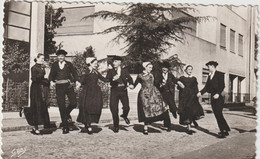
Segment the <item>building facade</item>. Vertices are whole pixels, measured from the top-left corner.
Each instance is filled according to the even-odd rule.
[[[198,12],[187,13],[193,16],[211,16],[209,21],[196,24],[194,32],[185,34],[185,43],[174,43],[176,46],[169,49],[167,53],[161,58],[168,58],[176,53],[183,63],[194,65],[194,74],[197,78],[199,83],[199,88],[203,87],[207,79],[208,71],[205,63],[211,60],[219,61],[218,70],[225,74],[225,82],[226,86],[224,92],[226,102],[248,102],[256,96],[256,79],[257,62],[255,56],[255,42],[257,34],[257,16],[258,14],[256,6],[220,6],[214,5],[210,6],[189,6],[198,10]],[[54,3],[55,8],[62,7],[64,10],[64,16],[66,16],[66,22],[58,29],[54,39],[57,43],[61,43],[64,49],[68,51],[71,56],[78,52],[82,52],[86,47],[91,45],[95,50],[96,55],[98,59],[106,58],[108,54],[121,55],[125,55],[122,49],[124,46],[123,42],[116,44],[110,42],[116,35],[116,33],[102,34],[95,34],[104,30],[109,27],[117,25],[116,22],[102,20],[97,18],[93,19],[84,20],[83,17],[95,12],[103,10],[110,11],[119,12],[122,8],[127,6],[122,5],[103,3],[98,3],[90,4],[86,3],[82,4],[78,3],[73,4]],[[203,100],[208,100],[207,96]]]

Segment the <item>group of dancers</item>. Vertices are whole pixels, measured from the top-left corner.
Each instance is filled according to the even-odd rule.
[[[161,72],[156,74],[152,73],[153,67],[152,62],[143,62],[142,64],[144,71],[138,75],[134,82],[127,69],[121,66],[123,58],[115,55],[112,60],[113,67],[108,70],[106,77],[104,77],[97,71],[98,63],[96,57],[90,57],[86,58],[87,69],[80,79],[78,76],[77,71],[71,62],[65,60],[67,52],[64,50],[58,50],[56,54],[57,56],[57,61],[53,62],[48,79],[45,75],[45,70],[43,65],[44,61],[44,55],[39,53],[35,60],[36,64],[31,69],[32,82],[30,95],[33,124],[33,133],[40,134],[38,125],[44,125],[44,128],[50,128],[50,121],[48,111],[48,95],[49,87],[53,88],[56,87],[56,95],[62,123],[61,124],[63,134],[69,133],[69,123],[73,121],[70,114],[73,109],[77,107],[76,95],[72,83],[76,83],[76,89],[83,88],[80,95],[79,102],[79,113],[76,121],[82,123],[86,126],[80,131],[92,134],[92,123],[98,123],[102,112],[103,102],[101,89],[98,83],[98,79],[111,84],[110,99],[110,108],[112,115],[114,128],[112,129],[115,133],[119,132],[119,113],[118,107],[121,100],[123,112],[120,116],[127,124],[131,124],[128,116],[130,108],[127,88],[133,89],[139,84],[141,84],[141,88],[138,94],[137,104],[138,114],[138,121],[144,123],[143,133],[148,136],[148,125],[157,121],[163,121],[167,131],[171,132],[171,122],[169,114],[170,112],[175,119],[179,114],[179,123],[183,125],[187,125],[188,132],[192,132],[190,128],[192,123],[196,128],[198,125],[197,120],[204,116],[203,109],[199,102],[199,97],[206,92],[211,93],[211,105],[220,130],[219,137],[224,138],[229,135],[230,129],[222,113],[224,102],[223,97],[221,94],[224,89],[224,75],[216,70],[218,63],[214,61],[210,61],[206,65],[209,69],[210,73],[205,87],[199,92],[197,79],[192,74],[193,66],[189,65],[185,67],[185,75],[178,79],[168,70],[171,66],[167,61],[161,62]],[[175,102],[175,85],[179,90],[179,104],[177,108]],[[66,108],[65,98],[66,94],[69,100],[69,104]]]

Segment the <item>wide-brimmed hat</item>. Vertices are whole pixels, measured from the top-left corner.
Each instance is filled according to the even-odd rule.
[[[95,57],[87,57],[86,60],[86,64],[88,64],[92,63],[97,60]]]
[[[206,63],[206,67],[207,66],[211,65],[216,67],[217,65],[218,67],[218,63],[215,61],[208,61],[210,62]]]
[[[112,61],[116,61],[115,60],[119,61],[123,61],[123,58],[119,56],[112,56]]]
[[[164,68],[170,68],[171,66],[169,62],[168,61],[164,61],[161,63],[161,67]]]
[[[68,53],[64,50],[58,50],[56,53],[57,56],[63,54],[65,57],[67,54]]]

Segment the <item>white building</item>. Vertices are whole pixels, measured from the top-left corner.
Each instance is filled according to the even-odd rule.
[[[168,54],[161,58],[165,58],[177,54],[183,63],[194,65],[194,74],[197,78],[199,83],[199,89],[204,86],[208,72],[205,63],[211,60],[218,61],[219,65],[218,70],[225,73],[225,81],[226,85],[224,93],[225,93],[227,102],[247,102],[256,96],[256,80],[255,69],[257,69],[257,62],[255,58],[255,37],[257,34],[257,7],[247,6],[201,6],[190,6],[200,11],[195,13],[188,13],[192,16],[212,16],[216,19],[194,25],[195,32],[185,34],[185,44],[173,43],[177,46],[169,49]],[[64,3],[53,3],[54,8],[63,7],[66,20],[58,30],[54,40],[58,43],[62,43],[64,49],[68,51],[71,56],[77,52],[83,51],[87,46],[92,45],[95,50],[96,55],[98,59],[105,58],[108,54],[124,55],[124,50],[120,49],[124,47],[123,41],[119,44],[109,43],[116,35],[116,33],[102,34],[95,34],[109,27],[117,25],[116,22],[100,20],[96,18],[94,19],[82,20],[83,17],[95,12],[103,10],[118,12],[126,6],[122,5],[103,3],[95,3],[91,4],[75,3],[70,4]]]

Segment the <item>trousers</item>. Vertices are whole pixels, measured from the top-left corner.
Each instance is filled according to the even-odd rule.
[[[56,88],[57,102],[59,109],[62,122],[62,123],[64,127],[68,127],[68,121],[67,121],[69,117],[72,110],[77,107],[76,94],[72,85],[69,84],[71,83],[67,83],[63,84],[56,84]],[[69,100],[69,105],[70,106],[66,107],[65,98],[66,94]]]
[[[218,126],[221,132],[222,131],[230,131],[230,129],[224,117],[222,112],[223,110],[224,101],[223,96],[220,95],[218,99],[214,99],[212,95],[211,99],[211,103],[213,112],[217,121]]]
[[[118,107],[119,101],[120,100],[123,106],[122,109],[123,109],[123,113],[122,116],[126,118],[127,117],[130,110],[129,103],[128,93],[126,89],[127,88],[121,87],[117,87],[115,88],[111,88],[110,105],[110,110],[112,114],[114,127],[118,127],[119,125]]]

